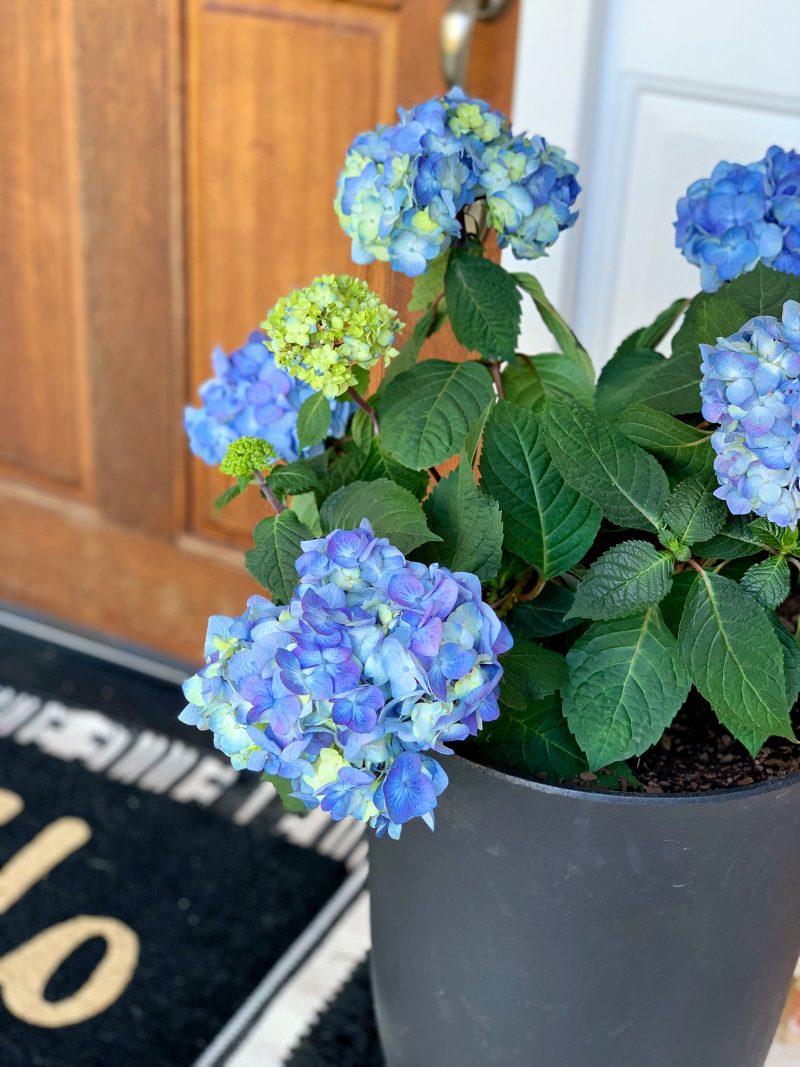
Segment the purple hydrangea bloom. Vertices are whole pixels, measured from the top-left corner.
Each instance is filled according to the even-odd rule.
[[[676,245],[690,262],[700,267],[702,288],[710,292],[762,262],[768,267],[794,274],[800,273],[800,154],[771,146],[763,159],[746,165],[719,162],[709,178],[694,182],[677,204]]]
[[[300,406],[313,390],[276,366],[273,355],[260,332],[254,331],[244,346],[228,356],[219,348],[212,353],[212,363],[215,376],[203,384],[199,390],[201,408],[185,407],[184,424],[192,452],[210,465],[215,466],[222,461],[231,442],[242,437],[259,437],[269,442],[275,449],[279,457],[287,462],[322,451],[322,446],[300,451],[297,435],[297,416]],[[331,437],[342,437],[353,409],[352,404],[332,401]]]
[[[521,258],[540,254],[577,216],[569,210],[579,189],[573,177],[578,168],[541,138],[514,137],[507,119],[484,101],[468,97],[456,87],[443,96],[434,98],[407,111],[399,109],[399,122],[360,134],[350,147],[338,181],[335,208],[344,231],[352,240],[352,259],[357,263],[388,261],[394,269],[412,277],[424,273],[431,261],[449,248],[453,240],[462,236],[462,210],[480,198],[489,198],[489,222],[498,228],[502,242]]]
[[[283,607],[253,596],[241,618],[211,617],[206,645],[206,665],[183,686],[189,703],[180,720],[213,733],[216,745],[236,766],[289,778],[292,794],[311,808],[321,805],[335,819],[351,816],[397,838],[404,823],[418,815],[433,827],[433,811],[448,779],[435,755],[450,755],[450,744],[470,736],[499,714],[497,690],[502,672],[498,657],[512,646],[509,631],[482,598],[481,583],[474,575],[409,561],[384,538],[377,538],[366,520],[355,530],[340,530],[305,543],[296,564],[299,581],[289,605]]]
[[[720,485],[714,494],[723,499],[733,514],[757,514],[783,527],[796,527],[800,513],[800,303],[786,301],[781,320],[768,316],[752,318],[734,336],[719,339],[716,345],[701,345],[703,377],[701,387],[703,417],[720,426],[710,439],[716,455],[715,468]]]

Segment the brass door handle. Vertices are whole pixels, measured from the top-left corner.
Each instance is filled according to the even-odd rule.
[[[510,0],[451,0],[442,19],[440,34],[440,47],[442,72],[448,88],[457,85],[466,88],[471,42],[476,22],[497,18],[509,6]]]

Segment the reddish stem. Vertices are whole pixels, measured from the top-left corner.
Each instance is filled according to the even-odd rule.
[[[368,414],[372,424],[375,436],[379,436],[379,427],[377,415],[374,409],[358,392],[353,386],[348,388],[348,393],[360,408]]]

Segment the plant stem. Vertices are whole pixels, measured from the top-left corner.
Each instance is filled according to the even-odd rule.
[[[521,594],[517,599],[521,602],[525,602],[533,600],[539,596],[545,585],[545,580],[540,573],[532,590],[525,594]]]
[[[362,410],[366,412],[370,419],[373,427],[374,435],[379,436],[379,427],[377,415],[374,409],[358,392],[352,385],[347,391],[350,396]]]
[[[268,485],[264,476],[259,470],[254,473],[254,478],[262,494],[272,507],[277,515],[286,510],[286,505],[279,500],[273,491]]]
[[[495,361],[490,361],[488,364],[494,382],[499,399],[505,399],[505,391],[499,364]]]
[[[499,617],[504,617],[511,609],[518,600],[533,599],[531,595],[522,596],[521,592],[534,572],[534,568],[529,567],[515,584],[511,590],[503,595],[491,605]],[[538,596],[545,582],[537,575],[536,589],[535,595]]]

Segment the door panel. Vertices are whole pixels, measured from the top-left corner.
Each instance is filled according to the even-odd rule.
[[[1,222],[6,239],[0,250],[0,282],[7,297],[0,309],[3,379],[0,401],[0,598],[188,659],[198,658],[207,615],[238,611],[257,588],[244,570],[240,550],[262,510],[256,498],[237,502],[223,516],[212,509],[220,479],[189,454],[181,428],[181,410],[210,372],[210,349],[239,345],[279,295],[324,271],[355,270],[332,210],[335,177],[354,133],[443,88],[438,67],[438,28],[444,0],[76,0],[0,0],[7,31],[0,40]],[[509,109],[517,12],[513,6],[499,22],[481,24],[475,36],[470,89]],[[363,274],[402,308],[410,286],[380,266]]]
[[[549,53],[540,62],[520,66],[516,94],[518,121],[543,130],[581,164],[581,215],[574,230],[563,237],[550,260],[533,265],[552,299],[574,324],[598,367],[605,363],[621,339],[679,296],[694,294],[700,287],[698,269],[686,262],[674,247],[675,206],[691,181],[708,175],[720,159],[747,162],[760,158],[771,143],[800,147],[800,77],[796,60],[796,43],[800,37],[800,6],[792,0],[765,0],[756,6],[741,0],[653,0],[645,5],[637,0],[563,0],[557,5],[525,5],[519,41],[521,55],[545,38]],[[540,351],[549,343],[541,328],[530,323],[526,351]],[[769,62],[753,63],[752,56],[769,56]]]
[[[3,387],[0,391],[0,472],[76,497],[89,496],[91,477],[86,426],[85,364],[80,334],[81,282],[79,268],[78,198],[75,157],[75,88],[67,14],[56,0],[29,6],[21,0],[4,9],[4,30],[0,38],[0,79],[3,105],[0,111],[0,230],[4,241],[0,257],[0,342],[3,352]]]

